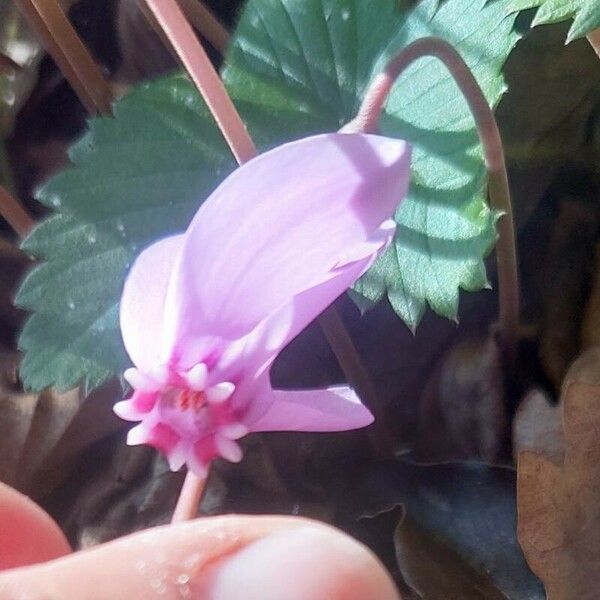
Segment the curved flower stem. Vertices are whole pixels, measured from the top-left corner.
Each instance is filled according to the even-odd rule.
[[[493,112],[475,78],[458,52],[449,43],[437,38],[429,37],[420,39],[411,44],[390,61],[384,71],[375,78],[368,90],[356,118],[345,127],[346,131],[376,132],[379,118],[389,94],[398,77],[411,63],[425,56],[433,56],[442,61],[451,74],[466,100],[474,118],[483,149],[489,177],[488,192],[491,206],[503,214],[498,223],[499,238],[496,247],[499,295],[499,324],[501,345],[508,370],[514,365],[517,351],[520,296],[514,226],[510,194],[501,138]]]
[[[378,396],[378,392],[368,372],[336,307],[332,305],[321,314],[319,322],[327,341],[336,357],[347,380],[355,389],[361,399],[363,399],[375,417],[374,422],[367,430],[372,446],[380,458],[388,458],[393,455],[394,445],[392,433],[387,423],[386,416]]]
[[[177,523],[193,519],[197,516],[198,507],[202,497],[207,478],[198,478],[192,471],[188,471],[185,478],[171,521],[171,523]]]

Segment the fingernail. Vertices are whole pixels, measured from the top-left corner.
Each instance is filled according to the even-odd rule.
[[[201,597],[208,600],[400,600],[389,576],[371,552],[352,539],[335,531],[320,527],[284,531],[271,535],[249,545],[219,565],[212,574],[208,592]]]

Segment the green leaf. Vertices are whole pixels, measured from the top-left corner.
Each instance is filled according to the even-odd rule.
[[[59,213],[36,229],[24,247],[46,262],[34,268],[18,293],[17,304],[33,312],[20,338],[20,347],[27,352],[21,369],[25,384],[37,390],[53,384],[64,390],[84,378],[90,389],[127,366],[117,324],[119,298],[128,266],[143,247],[161,237],[183,230],[202,201],[233,166],[232,158],[197,93],[184,77],[174,77],[140,87],[116,105],[114,118],[92,119],[89,132],[71,151],[72,167],[52,179],[40,192],[40,200]],[[299,2],[276,0],[251,0],[244,12],[227,59],[224,78],[258,145],[262,148],[315,132],[336,130],[354,115],[367,84],[389,58],[415,38],[436,34],[453,43],[471,66],[492,105],[498,101],[505,87],[499,70],[518,37],[512,31],[513,17],[505,17],[506,0],[473,6],[472,0],[447,0],[439,8],[435,0],[426,0],[411,11],[398,8],[396,0],[380,0],[377,12],[367,0],[307,0]],[[466,105],[444,68],[434,60],[422,60],[405,74],[392,95],[382,126],[385,133],[409,139],[415,146],[411,195],[397,214],[399,236],[390,250],[357,287],[367,301],[377,301],[386,293],[399,314],[414,328],[428,303],[439,313],[454,317],[458,302],[458,288],[477,289],[487,283],[482,259],[494,240],[494,217],[484,202],[485,170],[473,123]]]
[[[574,19],[567,36],[567,43],[584,36],[600,27],[600,0],[512,0],[509,4],[509,13],[539,7],[534,19],[531,25],[549,24]]]
[[[514,16],[506,17],[506,2],[475,3],[471,0],[448,0],[439,6],[436,0],[424,0],[411,11],[399,9],[396,0],[378,0],[377,11],[365,0],[251,0],[242,14],[228,57],[224,77],[251,130],[261,142],[271,144],[307,133],[337,129],[354,116],[368,83],[390,58],[417,38],[433,35],[444,38],[457,48],[479,81],[491,105],[497,104],[505,88],[500,69],[518,38],[512,29]],[[373,303],[387,295],[396,311],[411,328],[416,327],[428,303],[440,315],[456,318],[460,288],[474,290],[487,285],[483,259],[495,240],[494,217],[484,201],[485,170],[476,132],[466,103],[442,64],[430,58],[415,63],[400,79],[389,100],[382,124],[383,133],[407,139],[413,144],[413,183],[408,197],[397,213],[398,233],[392,247],[354,288]]]
[[[583,37],[589,33],[600,27],[600,2],[597,0],[588,0],[576,14],[571,28],[568,34],[567,42]]]
[[[20,338],[20,347],[26,351],[22,366],[22,377],[28,387],[38,390],[52,385],[65,390],[83,380],[90,390],[128,365],[118,329],[118,304],[126,271],[140,249],[159,238],[184,229],[202,200],[233,165],[232,158],[193,86],[184,77],[178,76],[140,87],[116,105],[114,118],[91,120],[89,133],[73,147],[70,154],[73,166],[52,179],[39,193],[39,200],[61,212],[37,227],[24,244],[25,250],[46,261],[34,268],[22,285],[16,300],[18,305],[33,312]]]

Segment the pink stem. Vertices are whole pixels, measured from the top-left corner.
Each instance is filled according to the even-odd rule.
[[[22,239],[29,233],[35,224],[34,221],[23,207],[4,187],[0,186],[0,214],[9,224]]]
[[[86,109],[91,114],[111,115],[112,91],[101,70],[71,24],[58,0],[14,0],[17,6],[33,30],[37,33],[45,48],[58,66]]]
[[[208,8],[199,0],[179,0],[180,5],[191,23],[204,37],[217,50],[223,55],[227,49],[230,39],[230,35],[228,31]]]
[[[453,77],[466,100],[473,115],[483,149],[489,177],[488,191],[491,206],[503,214],[498,223],[499,237],[496,248],[499,292],[499,316],[501,341],[508,366],[513,366],[517,352],[520,296],[513,216],[506,167],[500,134],[493,112],[475,78],[458,52],[448,43],[440,39],[429,37],[416,40],[389,62],[385,70],[374,79],[367,92],[356,118],[343,128],[344,131],[377,132],[378,121],[392,88],[400,74],[417,59],[431,55],[442,61]]]
[[[197,516],[198,509],[203,493],[206,482],[206,478],[200,478],[190,471],[188,471],[178,498],[177,503],[171,521],[173,523],[177,523],[193,519]]]
[[[227,92],[224,85],[175,0],[143,0],[151,11],[204,99],[239,164],[246,162],[257,155],[257,150]],[[349,337],[339,316],[335,319],[329,319],[323,322],[332,349],[347,376],[350,385],[369,396],[362,398],[375,415],[380,415],[378,430],[386,428],[383,409],[374,385],[370,382],[365,385],[368,374],[363,365],[358,371],[351,365],[360,364],[360,359],[353,345],[345,342]],[[188,474],[178,505],[189,507],[181,510],[182,518],[190,514],[191,503],[199,501],[204,484],[192,475]],[[391,436],[387,433],[376,446],[377,453],[381,454],[382,446],[386,446],[385,454],[389,456],[392,452]],[[348,363],[346,359],[348,353],[353,354],[352,364]],[[330,315],[338,314],[333,306],[329,310]]]
[[[207,55],[181,10],[176,0],[144,0],[168,38],[170,42],[207,104],[238,163],[243,163],[256,156],[257,152],[255,146],[223,85],[219,76],[213,67]]]

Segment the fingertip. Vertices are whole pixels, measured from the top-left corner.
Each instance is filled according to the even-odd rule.
[[[399,600],[399,596],[391,579],[381,564],[369,550],[351,538],[331,528],[316,524],[291,530],[278,532],[252,543],[217,566],[211,576],[207,591],[201,592],[196,597],[211,600],[234,600],[242,597],[246,600],[360,600],[370,599],[385,600]]]
[[[40,507],[29,498],[4,484],[0,483],[0,570],[29,565],[47,561],[69,554],[71,549],[63,533],[51,517]]]

